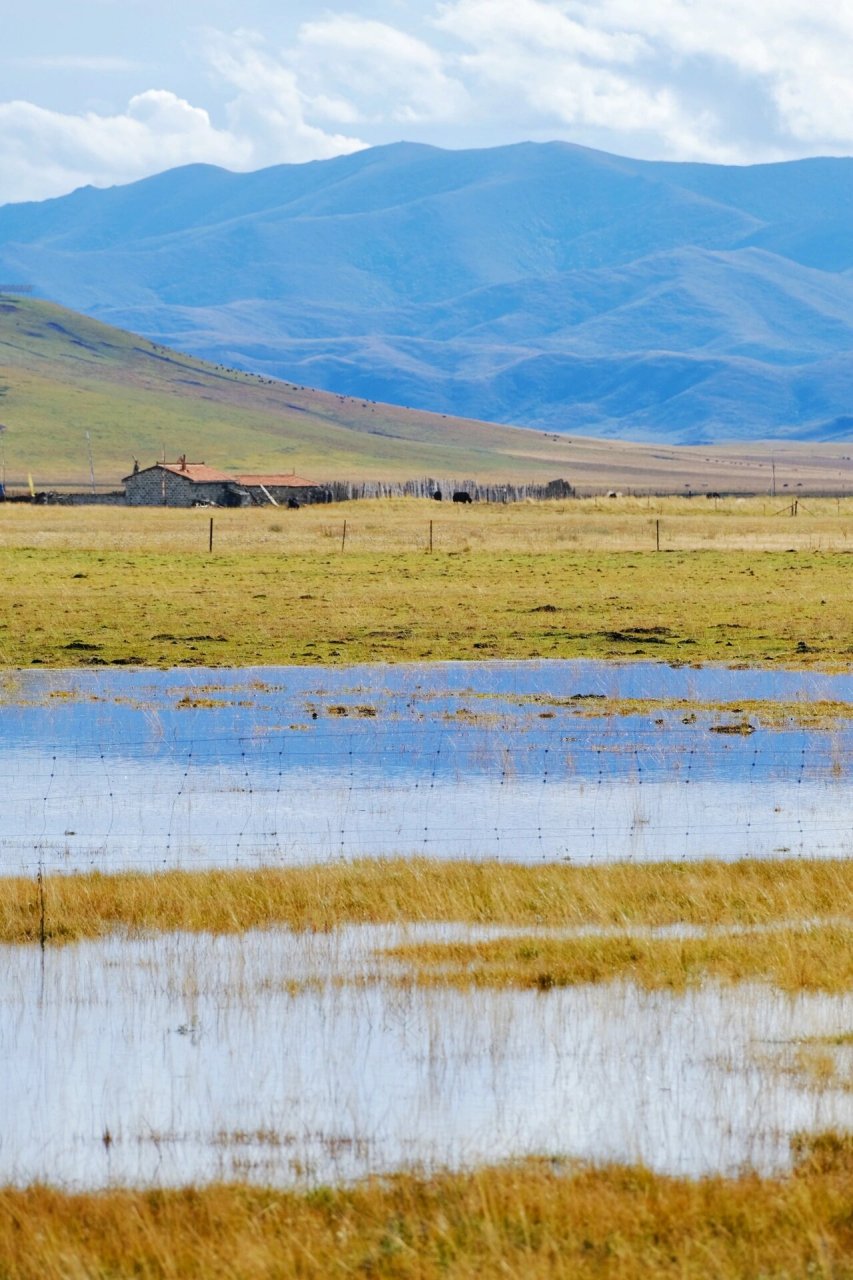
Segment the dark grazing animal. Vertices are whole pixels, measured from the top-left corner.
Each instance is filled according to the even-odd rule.
[[[473,500],[471,495],[464,491],[455,491],[452,496],[453,503],[472,503]]]

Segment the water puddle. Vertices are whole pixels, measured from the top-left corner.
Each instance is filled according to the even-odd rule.
[[[0,874],[103,869],[278,865],[361,856],[424,855],[437,858],[502,858],[516,861],[841,856],[853,853],[853,718],[840,718],[830,729],[785,721],[766,726],[740,703],[853,703],[853,675],[566,661],[316,669],[25,672],[7,675],[0,691],[0,783],[5,797],[0,825]],[[679,700],[691,705],[627,715],[608,714],[601,699]]]
[[[618,984],[546,992],[427,990],[385,982],[377,972],[378,948],[451,935],[437,926],[349,928],[329,935],[294,935],[282,930],[227,937],[167,935],[138,940],[114,938],[47,951],[21,947],[0,950],[4,979],[0,1003],[0,1082],[5,1110],[0,1136],[0,1182],[47,1181],[77,1188],[129,1183],[170,1185],[233,1178],[283,1185],[345,1179],[407,1167],[464,1166],[531,1153],[645,1162],[655,1169],[693,1175],[711,1171],[734,1172],[748,1164],[766,1172],[788,1167],[790,1134],[853,1125],[853,1093],[842,1088],[820,1087],[779,1066],[794,1043],[848,1034],[853,1023],[853,996],[784,996],[768,988],[707,986],[679,996]]]

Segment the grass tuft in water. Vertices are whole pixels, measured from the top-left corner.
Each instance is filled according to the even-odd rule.
[[[325,932],[344,924],[441,922],[522,926],[569,926],[763,925],[839,917],[853,901],[853,860],[801,860],[632,864],[573,867],[553,863],[539,866],[491,861],[437,863],[428,859],[369,859],[295,868],[185,872],[57,875],[43,879],[45,941],[57,943],[124,930],[135,932],[183,930],[228,933],[277,926]],[[0,942],[27,943],[39,940],[42,903],[37,879],[8,878],[0,896]]]
[[[407,967],[404,978],[428,986],[550,989],[592,983],[629,980],[647,989],[671,989],[680,991],[710,979],[732,983],[749,981],[769,983],[785,991],[853,991],[853,925],[833,925],[690,938],[596,937],[551,938],[513,937],[482,941],[410,944],[384,950],[381,955]]]

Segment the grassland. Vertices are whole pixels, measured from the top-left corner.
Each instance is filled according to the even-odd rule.
[[[88,431],[98,481],[114,489],[137,457],[145,466],[166,452],[248,472],[297,470],[320,479],[435,474],[515,475],[550,478],[566,469],[570,452],[566,444],[542,434],[342,397],[206,363],[42,300],[0,301],[0,436],[9,484],[24,484],[31,473],[38,488],[88,482]]]
[[[43,906],[47,941],[59,943],[104,936],[114,931],[198,931],[225,933],[280,926],[297,930],[328,931],[345,924],[447,922],[482,925],[619,928],[633,926],[771,926],[786,922],[839,917],[853,902],[853,860],[793,860],[638,864],[620,863],[583,867],[549,864],[538,866],[493,862],[436,862],[429,859],[378,859],[280,869],[62,875],[48,878],[41,893],[36,882],[25,877],[5,879],[0,904],[0,943],[32,943],[39,938]]]
[[[5,587],[0,607],[0,664],[8,666],[138,663],[152,666],[290,664],[581,656],[849,668],[853,654],[850,595],[853,501],[813,501],[808,517],[778,517],[764,501],[724,503],[720,509],[673,498],[652,504],[627,499],[603,506],[594,500],[460,510],[422,500],[366,502],[288,511],[216,512],[213,554],[208,554],[209,512],[0,506],[0,567]],[[662,551],[655,551],[659,520]]]
[[[763,1178],[748,1172],[737,1178],[678,1179],[631,1167],[594,1168],[545,1160],[432,1177],[401,1175],[356,1186],[299,1193],[224,1186],[168,1191],[112,1190],[97,1194],[71,1195],[41,1187],[0,1190],[0,1268],[6,1280],[53,1280],[91,1276],[163,1280],[173,1277],[240,1277],[251,1280],[279,1277],[357,1276],[467,1279],[475,1277],[604,1277],[621,1280],[652,1276],[694,1280],[818,1277],[846,1280],[853,1275],[853,1142],[832,1133],[797,1143],[797,1163],[791,1175]]]

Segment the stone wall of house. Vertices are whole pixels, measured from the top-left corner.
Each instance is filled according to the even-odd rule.
[[[128,505],[164,505],[163,477],[167,473],[154,469],[147,469],[128,477],[125,482],[126,501]]]
[[[105,493],[93,493],[84,491],[63,496],[60,500],[72,506],[88,506],[92,505],[107,506],[126,505],[126,496],[124,491],[116,491]]]
[[[228,485],[222,482],[193,483],[189,478],[167,470],[151,468],[127,478],[125,488],[127,505],[190,507],[197,502],[213,502],[225,505]]]

